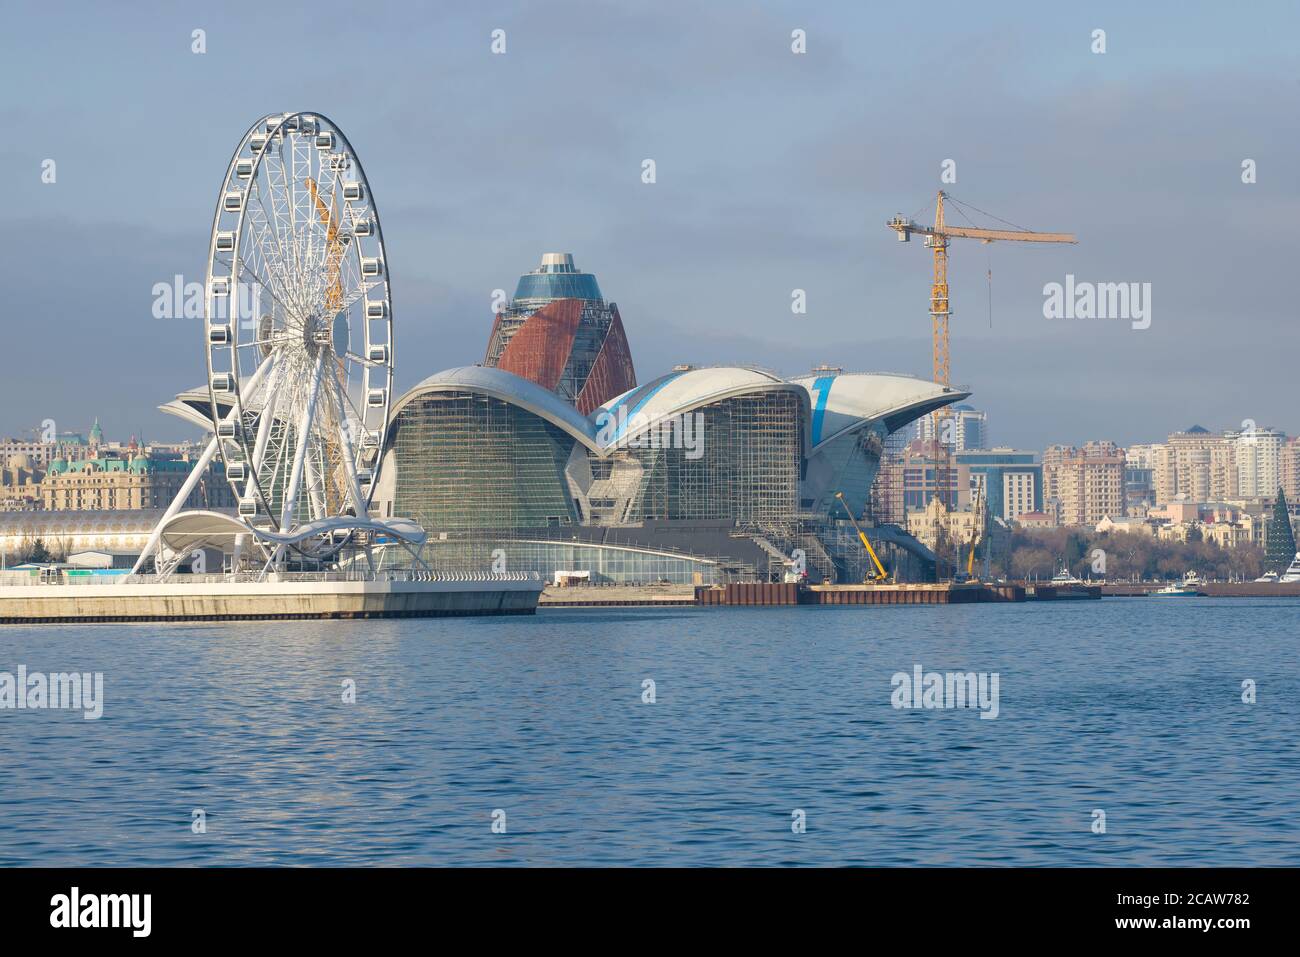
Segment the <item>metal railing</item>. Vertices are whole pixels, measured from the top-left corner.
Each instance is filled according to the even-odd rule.
[[[267,573],[252,572],[195,574],[191,573],[176,573],[162,578],[152,574],[92,575],[40,575],[24,572],[0,572],[0,586],[61,587],[94,586],[114,586],[122,584],[164,584],[182,587],[187,585],[244,583],[389,582],[504,582],[541,581],[537,572],[454,574],[427,572],[417,569],[392,569],[373,572],[366,570]]]

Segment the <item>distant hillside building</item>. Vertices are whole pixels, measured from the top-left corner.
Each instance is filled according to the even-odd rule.
[[[1042,460],[1044,491],[1047,500],[1059,503],[1059,524],[1069,526],[1094,526],[1105,517],[1115,518],[1125,515],[1125,455],[1123,450],[1110,441],[1088,442],[1081,447],[1053,446],[1044,451]]]
[[[1287,440],[1285,433],[1271,428],[1254,428],[1235,434],[1234,447],[1238,489],[1238,495],[1242,498],[1273,498],[1282,483],[1282,468],[1283,450]]]
[[[1034,452],[1002,448],[987,450],[975,450],[960,452],[955,456],[956,462],[968,472],[971,488],[982,488],[986,496],[988,515],[1009,521],[1016,519],[1022,514],[1039,510],[1043,503],[1043,489],[1042,466]]]
[[[1232,500],[1240,497],[1234,438],[1212,432],[1196,424],[1187,430],[1171,434],[1163,445],[1153,446],[1152,462],[1155,504],[1163,505],[1173,501],[1180,495],[1189,500],[1202,502]]]
[[[953,407],[951,412],[944,416],[942,420],[948,422],[947,428],[951,430],[950,434],[941,435],[942,442],[955,452],[989,449],[987,414],[968,405],[962,404]],[[915,433],[916,438],[924,442],[934,441],[935,417],[928,416],[916,422]]]
[[[82,459],[56,459],[51,463],[40,486],[43,505],[46,510],[129,510],[167,508],[178,493],[193,465],[188,459],[165,460],[138,454],[132,457],[98,457]],[[213,466],[186,503],[189,508],[233,508],[236,502],[218,464]]]
[[[1279,482],[1289,502],[1300,503],[1300,437],[1287,439],[1280,451]]]

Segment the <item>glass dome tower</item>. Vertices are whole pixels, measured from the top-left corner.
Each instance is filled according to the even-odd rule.
[[[577,269],[571,253],[544,253],[539,267],[520,277],[513,300],[496,316],[483,365],[514,373],[556,393],[585,414],[636,385],[632,359],[616,304],[605,301],[595,276]]]

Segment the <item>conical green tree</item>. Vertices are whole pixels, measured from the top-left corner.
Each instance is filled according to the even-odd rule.
[[[1272,517],[1267,528],[1267,544],[1264,564],[1267,570],[1281,572],[1287,568],[1296,554],[1296,543],[1292,530],[1286,500],[1283,490],[1279,488]]]

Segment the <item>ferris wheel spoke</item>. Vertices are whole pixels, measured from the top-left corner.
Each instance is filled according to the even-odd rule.
[[[270,290],[275,297],[287,307],[291,304],[297,306],[297,290],[284,264],[284,260],[268,239],[273,233],[268,224],[253,217],[253,231],[239,258],[240,266],[248,269],[260,285]],[[276,247],[280,243],[276,237]]]
[[[254,183],[254,191],[262,216],[257,216],[256,209],[250,207],[254,227],[253,238],[256,242],[250,245],[250,251],[255,250],[263,261],[267,263],[270,277],[279,280],[284,298],[293,298],[292,282],[287,272],[287,260],[282,236],[275,213],[267,210],[260,183]],[[267,170],[268,184],[274,179],[273,170]],[[274,251],[268,248],[271,244],[269,240],[274,240]],[[273,196],[272,205],[273,211],[276,204]],[[277,225],[271,224],[274,219]]]
[[[296,309],[296,292],[289,278],[270,264],[259,247],[251,245],[239,259],[239,265],[241,274],[269,293],[276,303],[286,310]]]
[[[340,431],[340,437],[343,448],[342,457],[347,476],[349,497],[353,500],[354,514],[359,517],[366,513],[366,499],[361,488],[356,466],[356,456],[351,442],[350,429],[344,426]],[[332,396],[340,423],[348,422],[344,391],[337,378],[332,377]]]
[[[346,389],[340,386],[339,394],[347,409],[360,427],[364,428],[366,424],[367,420],[366,416],[359,410]]]
[[[378,281],[370,280],[347,285],[349,291],[343,298],[343,308],[347,308],[354,304],[360,299],[366,295],[380,284]]]
[[[386,368],[386,363],[373,360],[349,351],[343,354],[343,358],[348,360],[370,368]]]
[[[240,274],[252,282],[259,288],[267,291],[274,303],[287,312],[291,309],[289,304],[276,290],[278,283],[273,280],[269,282],[265,281],[263,276],[252,267],[247,258],[241,258],[239,262]],[[258,317],[251,317],[255,323]]]
[[[314,423],[324,364],[324,349],[317,352],[311,383],[306,402],[302,409],[295,438],[294,459],[282,508],[282,526],[287,526],[292,523],[304,469],[304,462],[312,442],[312,428]]]

